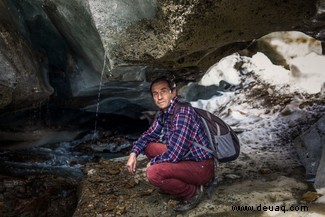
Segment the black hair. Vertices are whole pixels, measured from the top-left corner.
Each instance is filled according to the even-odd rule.
[[[153,80],[150,86],[150,93],[152,93],[152,86],[157,83],[162,81],[167,82],[169,87],[171,91],[175,88],[176,88],[176,86],[175,82],[174,82],[166,77],[167,76],[161,76],[163,77],[159,77]]]

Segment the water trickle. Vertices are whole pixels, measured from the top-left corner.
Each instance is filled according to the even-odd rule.
[[[104,56],[103,67],[101,73],[100,81],[98,90],[97,103],[95,117],[95,121],[94,132],[92,142],[92,144],[97,137],[98,137],[97,126],[99,109],[100,101],[101,92],[103,79],[104,72],[106,67],[107,52],[106,48],[105,51]],[[109,76],[111,76],[111,70],[109,66]]]

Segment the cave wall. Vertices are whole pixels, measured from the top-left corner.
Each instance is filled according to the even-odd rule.
[[[242,1],[169,1],[153,0],[139,1],[116,0],[108,1],[100,0],[92,1],[84,0],[80,1],[74,0],[67,1],[59,0],[0,0],[0,91],[1,95],[0,106],[2,112],[29,107],[53,97],[64,100],[83,95],[89,90],[96,92],[98,84],[117,85],[127,82],[145,82],[161,71],[172,70],[181,81],[197,80],[212,65],[225,56],[237,51],[249,48],[255,40],[271,32],[278,31],[301,31],[324,42],[324,1],[287,0],[259,1],[246,0]]]

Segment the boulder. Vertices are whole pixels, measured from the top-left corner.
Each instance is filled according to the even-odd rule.
[[[316,176],[316,179],[314,185],[317,192],[323,195],[325,195],[325,148],[323,148],[322,154],[318,168]]]
[[[321,134],[322,138],[322,143],[321,143],[323,147],[322,153],[317,171],[316,175],[316,179],[314,185],[318,193],[325,195],[325,118],[323,117],[320,124],[321,126],[321,128],[319,128],[319,133]]]
[[[301,135],[294,140],[294,145],[297,151],[299,158],[306,170],[307,178],[311,178],[316,176],[316,180],[315,184],[316,188],[321,188],[325,187],[325,177],[324,173],[325,167],[325,156],[324,152],[325,138],[325,115],[317,121],[317,122]]]

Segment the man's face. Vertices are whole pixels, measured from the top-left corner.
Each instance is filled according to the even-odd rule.
[[[161,81],[152,85],[152,95],[156,105],[161,109],[165,111],[171,103],[171,101],[176,95],[176,90],[171,91],[166,81]]]

